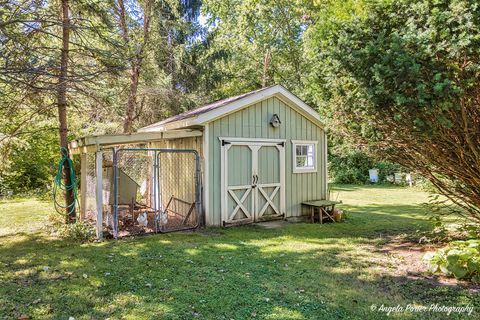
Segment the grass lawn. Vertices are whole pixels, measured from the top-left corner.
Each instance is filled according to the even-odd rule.
[[[405,188],[339,186],[340,198],[346,203],[340,207],[348,210],[346,222],[338,224],[288,224],[278,229],[268,229],[255,225],[225,229],[211,228],[201,232],[163,234],[100,243],[80,244],[63,241],[48,236],[42,228],[46,221],[46,214],[51,208],[50,203],[28,199],[0,202],[0,318],[15,319],[24,313],[34,319],[67,319],[71,316],[77,319],[290,319],[385,319],[386,313],[371,311],[371,304],[391,306],[414,304],[428,306],[432,304],[455,306],[470,304],[476,308],[470,317],[477,317],[480,310],[479,293],[458,285],[442,285],[423,277],[413,278],[397,273],[403,262],[392,258],[381,248],[393,238],[428,229],[429,225],[419,204],[427,200],[427,193]],[[466,314],[422,313],[391,313],[390,318],[466,318]]]

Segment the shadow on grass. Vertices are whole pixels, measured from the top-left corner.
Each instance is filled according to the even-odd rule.
[[[385,184],[367,184],[361,185],[339,184],[329,184],[329,190],[334,193],[337,191],[355,191],[361,189],[370,189],[387,190],[391,190],[393,189],[398,190],[405,189],[406,187],[387,183]]]
[[[416,206],[370,205],[358,210],[353,207],[349,208],[347,222],[337,224],[291,224],[279,229],[266,229],[256,226],[247,226],[229,229],[207,229],[216,236],[206,236],[199,233],[168,234],[94,244],[83,245],[44,238],[38,234],[24,234],[11,241],[4,236],[0,250],[0,317],[14,318],[25,312],[35,318],[55,319],[73,317],[77,319],[101,319],[105,318],[184,319],[196,318],[211,319],[250,318],[273,319],[330,319],[353,318],[384,319],[386,314],[371,312],[370,304],[383,304],[393,306],[415,302],[424,305],[435,303],[454,305],[466,303],[480,307],[478,298],[459,288],[446,288],[425,280],[415,280],[378,273],[378,254],[372,250],[372,245],[384,234],[389,236],[416,230],[418,225],[427,228]],[[421,314],[425,318],[442,318],[437,314]]]

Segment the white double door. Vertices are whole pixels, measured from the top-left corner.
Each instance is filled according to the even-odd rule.
[[[224,225],[268,220],[284,216],[285,212],[285,140],[244,140],[237,138],[220,138],[221,148],[221,177],[222,185],[221,200],[222,220]]]

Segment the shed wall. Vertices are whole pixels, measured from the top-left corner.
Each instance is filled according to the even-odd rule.
[[[209,185],[208,204],[206,220],[207,225],[221,225],[221,148],[219,137],[263,138],[274,139],[286,139],[285,162],[286,194],[286,217],[297,217],[302,215],[301,202],[316,199],[325,199],[327,191],[326,138],[324,130],[319,127],[277,97],[271,97],[251,106],[216,120],[208,124],[208,164]],[[317,150],[317,172],[311,173],[293,173],[293,165],[292,140],[311,140],[318,141]],[[274,114],[278,114],[281,121],[280,127],[274,128],[268,123]]]

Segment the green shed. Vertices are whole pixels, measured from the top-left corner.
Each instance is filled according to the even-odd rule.
[[[279,84],[241,95],[222,100],[194,109],[140,129],[137,134],[163,134],[177,132],[194,132],[198,134],[190,135],[179,134],[178,138],[166,140],[149,138],[148,143],[149,147],[196,149],[202,158],[203,207],[206,226],[224,226],[276,219],[299,219],[303,215],[301,202],[327,198],[327,142],[324,127],[317,112]]]

